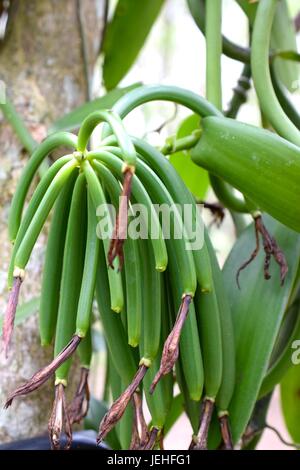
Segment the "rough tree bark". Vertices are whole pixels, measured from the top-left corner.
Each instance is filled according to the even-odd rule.
[[[8,95],[29,128],[38,139],[44,138],[46,127],[55,119],[85,101],[87,96],[87,70],[91,73],[98,53],[104,4],[104,0],[12,0],[13,17],[8,35],[0,48],[0,79],[5,82]],[[0,363],[0,442],[36,435],[46,431],[48,416],[53,398],[52,384],[45,385],[41,390],[23,399],[17,399],[8,411],[3,411],[2,406],[8,393],[48,362],[52,355],[51,351],[43,351],[39,343],[37,319],[33,317],[16,329],[9,359],[5,361],[1,356]],[[5,122],[0,112],[0,247],[0,312],[4,311],[7,299],[6,276],[10,252],[7,230],[7,219],[11,198],[20,173],[28,158],[9,125]],[[45,233],[40,238],[29,265],[27,278],[22,287],[22,300],[38,295],[40,287],[40,273],[43,260]]]

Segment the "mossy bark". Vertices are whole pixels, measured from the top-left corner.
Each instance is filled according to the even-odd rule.
[[[12,0],[11,19],[7,36],[0,46],[0,78],[6,85],[7,93],[36,139],[41,140],[45,137],[47,126],[61,116],[86,100],[88,87],[87,75],[92,73],[98,51],[101,34],[104,0]],[[10,253],[10,246],[7,230],[7,220],[10,202],[20,174],[28,158],[7,122],[0,116],[0,246],[0,312],[4,311],[7,300],[6,276]],[[9,358],[7,362],[1,355],[0,364],[0,407],[9,393],[50,360],[53,351],[41,349],[36,315],[16,328]],[[53,383],[49,383],[40,390],[23,399],[17,399],[8,411],[0,410],[0,443],[46,432],[53,396]],[[28,267],[27,277],[22,287],[21,300],[27,300],[39,294],[40,288],[40,275],[42,266],[46,234],[44,232],[40,237]]]

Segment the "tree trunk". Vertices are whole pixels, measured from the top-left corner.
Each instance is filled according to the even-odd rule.
[[[99,47],[101,32],[104,0],[12,0],[10,29],[0,49],[0,79],[6,84],[7,94],[23,118],[27,126],[39,141],[45,137],[47,126],[57,118],[86,101],[88,90],[88,75],[92,73]],[[12,196],[21,172],[28,159],[9,124],[0,115],[0,138],[1,148],[0,163],[0,242],[1,246],[0,261],[0,312],[5,310],[8,292],[6,287],[7,271],[11,248],[8,240],[7,225],[8,212]],[[16,328],[8,361],[0,358],[0,404],[1,408],[9,392],[22,383],[52,358],[52,351],[42,350],[39,339],[37,317],[34,316]],[[11,408],[6,411],[0,410],[0,443],[45,432],[53,398],[53,383],[45,385],[42,389],[23,399],[16,399]],[[26,279],[22,286],[21,301],[30,299],[40,293],[40,276],[43,260],[45,237],[45,232],[39,239],[35,250],[28,266]]]

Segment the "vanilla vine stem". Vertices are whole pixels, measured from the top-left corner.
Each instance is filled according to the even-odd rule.
[[[37,142],[33,138],[29,131],[25,125],[23,120],[19,114],[16,110],[11,101],[6,98],[6,103],[0,103],[0,108],[4,116],[10,124],[25,149],[31,154],[37,146]]]
[[[260,0],[254,24],[252,40],[251,67],[254,85],[262,110],[278,134],[300,147],[300,132],[288,117],[281,106],[274,90],[271,77],[269,62],[269,50],[272,26],[276,9],[278,4],[278,0]]]

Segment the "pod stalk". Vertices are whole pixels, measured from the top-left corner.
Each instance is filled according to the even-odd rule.
[[[152,394],[161,378],[165,375],[171,372],[178,358],[179,352],[179,344],[181,333],[183,327],[189,311],[189,307],[192,300],[192,295],[185,295],[182,300],[177,316],[174,326],[171,332],[167,338],[164,344],[161,361],[160,368],[158,372],[155,376],[153,381],[150,387],[150,394]]]
[[[12,403],[15,398],[19,396],[23,396],[28,394],[41,387],[53,374],[59,367],[63,363],[74,353],[78,346],[81,340],[80,336],[74,335],[70,342],[68,344],[54,359],[51,363],[34,374],[27,382],[16,389],[8,398],[4,406],[6,410]]]

